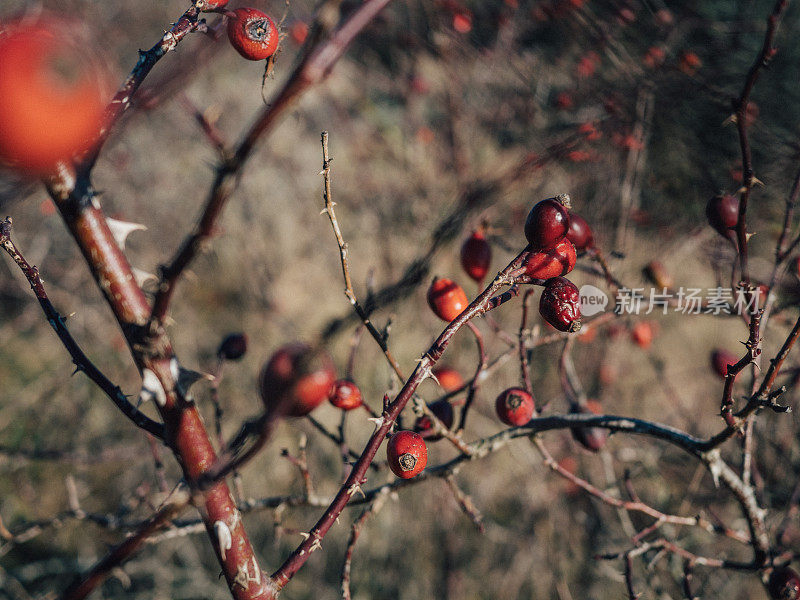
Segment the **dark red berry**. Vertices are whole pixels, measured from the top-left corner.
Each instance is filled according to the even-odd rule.
[[[248,341],[247,336],[243,333],[231,333],[226,336],[221,343],[217,351],[217,355],[220,359],[231,360],[237,360],[243,357],[247,350]]]
[[[570,213],[569,228],[566,237],[574,246],[576,251],[581,254],[594,247],[594,242],[593,233],[588,223],[581,217],[574,213]]]
[[[788,567],[777,567],[771,573],[767,586],[772,600],[800,600],[800,575],[792,569]]]
[[[509,388],[502,392],[496,399],[495,404],[496,412],[500,420],[507,425],[512,426],[521,426],[527,424],[531,419],[536,411],[534,399],[527,391],[521,388]]]
[[[706,214],[709,224],[722,236],[735,241],[735,234],[733,230],[736,226],[738,222],[739,202],[738,198],[732,195],[727,194],[716,196],[710,199],[706,206]]]
[[[608,436],[608,432],[606,429],[597,427],[573,427],[571,431],[573,438],[585,448],[593,452],[598,452],[606,443]],[[583,405],[576,405],[571,408],[570,413],[575,414],[593,414],[597,415],[602,414],[602,407],[599,402],[593,400],[589,400]]]
[[[478,282],[482,281],[488,272],[491,261],[491,248],[482,231],[478,230],[473,232],[471,236],[463,243],[460,253],[461,264],[468,276],[472,279]]]
[[[463,289],[456,283],[450,279],[442,278],[434,278],[427,292],[427,300],[429,305],[435,314],[443,320],[449,322],[456,318],[468,305],[468,299]]]
[[[428,407],[445,428],[451,429],[454,421],[454,412],[453,407],[448,400],[442,400],[429,404]],[[438,441],[442,436],[433,433],[433,424],[427,415],[423,415],[416,419],[414,426],[414,431],[418,433],[424,438],[430,441]]]
[[[336,378],[332,362],[326,353],[303,343],[292,343],[279,348],[271,357],[262,369],[259,380],[259,390],[267,411],[294,417],[303,416],[309,413],[326,399]]]
[[[580,330],[581,324],[580,298],[578,288],[566,278],[557,277],[547,281],[540,299],[539,310],[542,317],[551,325],[560,331],[569,332],[576,332]]]
[[[734,365],[739,362],[739,358],[729,351],[722,349],[715,349],[711,355],[711,365],[714,372],[722,378],[726,378],[728,365]]]
[[[410,479],[423,471],[427,463],[427,447],[422,437],[418,434],[411,431],[400,431],[391,436],[387,444],[387,459],[390,468],[395,475],[404,479]]]
[[[549,198],[541,201],[532,208],[527,217],[524,229],[526,238],[532,249],[539,250],[550,248],[566,236],[570,225],[570,220],[568,210],[560,200],[557,198]]]
[[[577,259],[577,255],[574,245],[565,237],[553,247],[542,251],[532,252],[527,259],[525,265],[526,270],[525,272],[530,278],[545,280],[565,275],[572,271],[575,266]]]
[[[332,405],[347,412],[363,405],[363,399],[361,391],[355,383],[347,379],[340,379],[334,382],[330,390],[328,398]]]
[[[275,24],[269,16],[261,11],[253,8],[238,8],[230,14],[227,26],[227,33],[231,44],[243,58],[254,61],[263,60],[273,55],[277,49],[280,35]]]

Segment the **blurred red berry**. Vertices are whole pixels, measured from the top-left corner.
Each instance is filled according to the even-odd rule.
[[[608,437],[608,429],[597,427],[575,427],[571,429],[572,437],[587,450],[594,452],[598,452],[602,449],[606,442]],[[601,404],[594,400],[588,400],[585,404],[580,406],[576,405],[571,408],[570,413],[575,414],[590,414],[599,415],[603,413]]]
[[[713,370],[720,378],[726,378],[728,365],[734,365],[739,362],[739,358],[729,351],[722,349],[714,349],[711,354],[711,365]]]
[[[738,222],[739,212],[739,201],[737,197],[729,194],[715,196],[710,199],[706,206],[706,216],[709,223],[720,235],[734,241],[736,237],[734,230]]]
[[[355,383],[347,379],[339,379],[333,383],[329,392],[328,398],[331,404],[337,408],[346,411],[352,410],[362,406],[363,402],[362,393]]]
[[[326,353],[303,343],[292,343],[281,347],[273,354],[262,369],[259,380],[259,391],[267,411],[294,417],[304,416],[309,413],[326,399],[336,378],[332,362]]]
[[[390,468],[395,475],[403,479],[410,479],[423,471],[427,463],[427,448],[423,439],[419,434],[409,431],[400,431],[391,436],[387,444],[387,459]]]
[[[651,346],[655,334],[653,326],[650,322],[644,321],[639,321],[633,327],[631,333],[631,339],[636,345],[643,349],[647,349]]]
[[[442,278],[434,278],[427,292],[427,300],[430,307],[439,318],[445,321],[449,322],[456,318],[468,305],[468,299],[463,289],[456,283],[450,279]]]
[[[304,43],[307,38],[309,31],[309,27],[305,22],[301,21],[295,21],[290,28],[290,35],[292,39],[296,44],[301,45]]]
[[[453,407],[448,400],[441,400],[429,404],[428,407],[445,428],[451,429],[454,422],[454,412]],[[425,439],[432,441],[438,441],[442,436],[433,433],[433,424],[427,415],[422,415],[416,419],[414,426],[414,431],[418,433]]]
[[[683,51],[679,57],[679,66],[680,70],[687,74],[692,75],[702,66],[702,62],[696,53],[689,51]]]
[[[594,242],[593,233],[588,223],[580,216],[573,212],[570,212],[570,225],[567,234],[567,238],[574,246],[577,253],[581,254],[594,247]]]
[[[242,358],[247,351],[248,339],[244,333],[230,333],[222,341],[217,351],[217,355],[220,359],[231,360],[238,360]]]
[[[448,393],[462,388],[464,384],[463,377],[454,369],[446,366],[434,369],[433,373],[442,388]]]
[[[58,162],[68,160],[90,149],[98,137],[103,123],[108,92],[107,77],[95,59],[99,54],[86,40],[80,40],[74,32],[77,24],[52,18],[42,18],[36,21],[25,20],[3,24],[0,39],[0,166],[5,165],[30,176],[41,176],[53,172]]]
[[[463,9],[459,12],[453,15],[453,29],[459,33],[466,34],[472,30],[473,19],[471,11]]]
[[[663,49],[657,46],[652,46],[647,51],[643,59],[644,64],[649,68],[653,69],[662,65],[666,57],[665,52]]]
[[[463,243],[460,253],[461,265],[470,278],[478,282],[482,281],[488,272],[491,261],[491,248],[484,234],[481,230],[477,230]]]
[[[565,92],[560,92],[556,97],[555,103],[557,108],[564,110],[568,110],[574,106],[574,101],[572,97],[569,93]]]
[[[800,575],[792,569],[788,567],[777,567],[771,572],[767,586],[772,600],[800,600]]]

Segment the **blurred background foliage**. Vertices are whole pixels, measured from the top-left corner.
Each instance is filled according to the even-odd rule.
[[[705,200],[742,184],[736,127],[725,123],[763,38],[770,1],[410,0],[392,4],[360,37],[326,82],[308,94],[264,141],[248,166],[211,246],[179,288],[170,333],[184,365],[211,371],[218,342],[230,331],[245,331],[252,342],[245,360],[228,366],[221,389],[226,436],[260,408],[254,385],[260,365],[277,346],[294,339],[323,340],[343,372],[355,323],[343,293],[335,239],[322,215],[319,132],[330,131],[334,195],[359,297],[374,289],[374,321],[391,325],[389,343],[407,373],[442,326],[425,306],[424,289],[433,274],[456,278],[472,296],[478,291],[457,266],[459,243],[484,220],[489,223],[497,271],[524,245],[521,224],[534,201],[561,192],[571,193],[575,210],[590,221],[616,275],[633,288],[645,286],[640,269],[653,258],[662,261],[679,286],[709,288],[729,283],[732,252],[704,222]],[[651,521],[623,514],[574,491],[548,470],[530,444],[522,440],[462,470],[456,479],[484,514],[486,533],[478,533],[439,479],[405,489],[366,524],[353,561],[354,598],[580,598],[604,600],[625,596],[620,563],[594,560],[596,554],[629,548],[631,534]],[[72,377],[69,358],[46,323],[24,280],[8,259],[0,262],[0,515],[9,528],[69,511],[68,480],[83,511],[143,518],[161,498],[149,444],[83,376]],[[210,185],[215,155],[187,107],[194,106],[213,119],[228,141],[236,140],[260,106],[263,65],[244,62],[222,39],[194,34],[156,66],[135,110],[123,121],[96,170],[96,186],[108,215],[145,224],[149,230],[132,234],[127,251],[133,265],[153,273],[189,230]],[[739,319],[670,314],[645,315],[658,331],[651,349],[641,349],[629,340],[630,318],[622,319],[573,351],[583,384],[607,412],[653,419],[704,436],[719,430],[720,383],[707,364],[713,346],[739,353],[747,329]],[[4,173],[0,187],[1,210],[14,218],[16,243],[39,266],[52,300],[95,363],[133,396],[140,382],[108,310],[43,190]],[[754,191],[749,212],[754,277],[767,278],[789,188],[797,170],[800,85],[799,8],[791,4],[776,41],[780,50],[755,87],[750,127],[756,176],[765,184]],[[564,431],[544,437],[557,459],[569,457],[582,477],[613,491],[627,470],[641,498],[666,512],[704,515],[744,527],[736,507],[697,463],[659,442],[614,436],[599,456],[584,452]],[[0,545],[0,598],[45,597],[97,560],[123,534],[67,519],[25,542]],[[141,48],[151,46],[188,3],[174,0],[159,2],[63,0],[38,3],[4,0],[0,20],[43,8],[70,16],[95,36],[103,58],[121,80]],[[227,598],[209,542],[202,533],[149,545],[102,587],[104,598]],[[758,494],[774,534],[792,504],[791,524],[777,544],[800,546],[796,490],[800,464],[796,414],[760,416],[754,461]],[[301,419],[283,424],[266,451],[242,471],[245,498],[299,492],[302,483],[280,449],[296,451],[300,434],[308,435],[311,470],[319,495],[335,492],[341,469],[338,449]],[[244,519],[266,571],[276,568],[315,520],[321,509],[291,508],[250,513]],[[285,598],[337,599],[343,550],[356,509],[351,509],[284,593]],[[698,568],[694,584],[700,598],[765,598],[757,576]],[[518,380],[518,366],[510,359],[481,386],[467,440],[498,431],[492,399]],[[666,555],[649,565],[637,564],[634,581],[645,598],[681,598],[682,561]],[[357,354],[355,377],[373,408],[394,384],[376,345],[364,338]],[[536,349],[531,370],[538,399],[556,413],[567,410],[556,374],[561,344]],[[300,52],[301,25],[313,19],[311,2],[292,1],[275,77],[266,81],[267,99],[289,73]],[[661,532],[698,554],[747,560],[747,548],[696,530],[665,528]],[[765,337],[765,355],[774,354],[794,318],[796,272],[785,276],[777,312]],[[459,335],[443,360],[467,377],[475,368],[474,344],[467,333]],[[516,185],[486,186],[532,152],[544,158],[542,168],[528,170]],[[351,446],[359,449],[372,429],[363,414],[352,416],[348,428]],[[496,310],[499,326],[515,335],[520,316],[519,300]],[[429,465],[453,457],[451,446],[431,444]],[[339,423],[335,409],[324,405],[314,415],[332,428]],[[507,348],[483,321],[491,357]],[[195,394],[210,427],[213,413],[207,388]],[[602,285],[586,261],[572,279]],[[178,466],[163,452],[168,483],[179,480]],[[251,3],[279,17],[284,4],[255,1]],[[419,390],[429,400],[439,393],[431,381]],[[385,469],[371,476],[370,486],[391,478]],[[50,460],[48,451],[69,452],[68,460]]]

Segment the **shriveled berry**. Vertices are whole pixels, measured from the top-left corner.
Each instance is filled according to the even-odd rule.
[[[711,365],[714,372],[722,378],[726,378],[728,365],[735,365],[740,359],[732,353],[724,349],[715,349],[711,354]]]
[[[427,300],[429,305],[435,314],[443,320],[449,322],[456,318],[468,305],[468,299],[463,289],[456,283],[450,279],[442,278],[434,278],[427,292]]]
[[[570,213],[569,228],[566,237],[574,246],[576,251],[581,254],[594,247],[594,239],[592,230],[588,223],[580,216],[573,212]]]
[[[542,251],[532,252],[525,263],[526,275],[535,279],[540,279],[544,280],[565,275],[572,271],[575,266],[577,259],[577,254],[574,246],[570,240],[565,237],[553,247]]]
[[[631,333],[631,339],[636,345],[643,349],[647,349],[651,346],[655,334],[654,329],[652,324],[646,321],[640,321],[633,326]]]
[[[428,407],[445,428],[451,429],[454,421],[454,412],[453,407],[448,400],[441,400],[429,404]],[[442,436],[433,433],[433,424],[427,415],[422,415],[415,420],[414,431],[420,434],[425,439],[432,441],[438,441]]]
[[[706,216],[709,223],[719,234],[731,240],[735,240],[735,233],[733,230],[736,226],[738,222],[739,208],[739,201],[737,197],[729,194],[715,196],[710,199],[706,206]]]
[[[403,479],[410,479],[423,471],[427,463],[427,447],[422,437],[418,434],[411,431],[400,431],[390,437],[387,444],[387,459],[390,468],[395,475]]]
[[[440,385],[448,393],[462,388],[464,384],[464,380],[460,373],[451,367],[444,366],[434,369],[433,373]]]
[[[491,261],[491,248],[482,231],[478,230],[473,232],[471,236],[463,243],[460,253],[461,264],[468,276],[472,279],[478,282],[482,281],[488,272]]]
[[[581,316],[579,290],[574,284],[564,277],[558,277],[548,280],[540,297],[539,311],[542,317],[551,325],[560,331],[569,332],[576,332],[580,330],[581,324]]]
[[[800,600],[800,575],[792,569],[788,567],[777,567],[771,572],[767,586],[772,600]]]
[[[571,430],[572,437],[585,448],[593,452],[598,452],[606,443],[608,436],[608,430],[598,427],[573,427]],[[570,414],[592,414],[597,415],[602,414],[602,406],[595,400],[589,400],[583,405],[576,405],[571,408]]]
[[[276,351],[262,369],[259,380],[260,395],[267,411],[293,417],[303,416],[309,413],[326,399],[336,378],[332,361],[324,351],[313,348],[307,344],[298,342],[285,345]]]
[[[277,49],[279,41],[279,33],[275,24],[269,16],[261,11],[253,8],[238,8],[230,14],[227,26],[228,37],[231,44],[244,59],[256,61],[266,59],[273,55]]]
[[[363,399],[361,391],[355,383],[347,379],[339,379],[333,383],[328,398],[332,405],[347,412],[363,405]]]
[[[525,390],[521,388],[509,388],[499,394],[495,402],[496,413],[501,421],[507,425],[512,426],[521,426],[527,424],[531,419],[535,413],[535,403],[533,397]]]
[[[222,341],[217,351],[217,355],[220,359],[229,360],[238,360],[242,358],[247,351],[248,339],[244,333],[230,333]]]
[[[570,223],[570,218],[567,208],[562,202],[568,202],[568,196],[563,195],[555,198],[549,198],[541,201],[532,208],[527,217],[524,229],[525,235],[532,249],[539,250],[551,248],[567,235]]]

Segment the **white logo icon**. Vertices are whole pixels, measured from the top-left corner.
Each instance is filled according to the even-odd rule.
[[[579,291],[581,314],[584,316],[592,316],[604,311],[608,303],[608,296],[600,289],[592,285],[586,284],[581,287]]]

